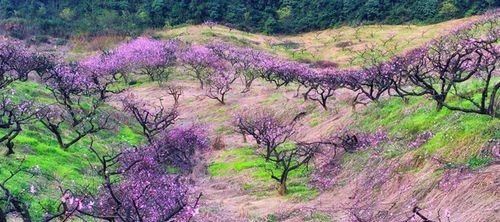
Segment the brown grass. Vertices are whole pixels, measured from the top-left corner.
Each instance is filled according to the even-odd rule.
[[[371,47],[381,49],[393,50],[397,53],[401,53],[410,49],[417,47],[462,25],[475,21],[479,17],[471,17],[467,18],[449,21],[437,24],[421,26],[411,25],[377,25],[361,26],[356,28],[352,27],[346,27],[336,28],[290,36],[268,36],[260,34],[248,33],[235,30],[230,31],[227,27],[221,26],[216,26],[211,29],[207,26],[199,25],[158,31],[154,34],[164,38],[176,38],[190,42],[206,43],[215,40],[222,40],[254,47],[294,59],[327,60],[336,62],[345,67],[355,65],[350,63],[357,53],[365,50]],[[272,46],[284,42],[298,43],[299,47],[294,49],[286,49],[282,47]],[[348,46],[343,48],[337,46],[347,42],[353,43]]]
[[[478,172],[462,174],[453,174],[450,180],[452,189],[440,190],[441,179],[447,172],[442,170],[443,164],[438,161],[429,160],[415,161],[416,151],[411,151],[399,157],[387,159],[378,151],[369,151],[367,162],[363,162],[357,157],[343,164],[341,173],[335,179],[340,182],[330,190],[322,193],[312,201],[299,203],[277,195],[255,196],[251,192],[274,189],[271,185],[266,185],[246,191],[242,190],[242,185],[253,181],[252,176],[244,173],[221,178],[210,178],[206,173],[206,164],[201,165],[192,178],[197,182],[196,191],[204,193],[201,212],[195,221],[263,221],[267,215],[287,215],[286,221],[301,221],[307,216],[304,209],[308,212],[321,212],[339,221],[350,221],[352,217],[351,213],[362,208],[361,215],[373,221],[402,221],[411,216],[411,207],[418,206],[423,209],[422,213],[434,220],[441,216],[442,221],[447,221],[446,215],[449,211],[450,221],[498,221],[497,213],[499,196],[498,179],[499,165],[492,166]],[[175,84],[184,87],[184,93],[180,101],[180,124],[193,121],[207,124],[214,132],[221,128],[225,128],[222,138],[229,150],[245,145],[241,136],[231,131],[230,121],[233,113],[245,107],[254,107],[265,106],[276,110],[301,111],[310,111],[302,121],[300,132],[295,139],[308,141],[312,141],[348,126],[353,121],[351,107],[346,103],[341,103],[353,97],[347,92],[340,92],[338,96],[338,110],[317,115],[323,111],[317,104],[311,101],[304,102],[299,98],[294,98],[295,87],[276,89],[266,82],[258,81],[248,94],[240,94],[238,85],[230,94],[225,107],[213,100],[207,99],[197,84],[191,81],[175,80]],[[164,98],[166,102],[171,100],[166,90],[153,84],[131,89],[136,96],[152,103],[156,103],[158,98]],[[225,150],[214,150],[205,157],[208,161],[218,158]],[[362,165],[355,172],[350,168],[353,164]],[[320,117],[320,123],[311,127],[310,123]],[[391,212],[390,216],[384,216],[385,212]]]
[[[353,211],[363,209],[362,215],[370,218],[370,221],[403,221],[411,215],[411,207],[418,206],[424,209],[421,213],[433,219],[440,217],[442,221],[447,221],[447,211],[451,221],[500,221],[498,214],[500,197],[498,184],[500,168],[497,164],[479,171],[465,174],[453,174],[451,189],[440,189],[444,176],[449,174],[441,162],[431,159],[416,159],[418,151],[410,151],[400,156],[388,159],[376,150],[368,153],[366,159],[355,157],[344,164],[341,173],[335,177],[339,183],[330,190],[323,192],[312,201],[298,203],[276,195],[258,197],[242,190],[241,185],[253,181],[252,177],[243,173],[222,178],[210,178],[206,173],[206,164],[198,166],[199,170],[192,176],[196,183],[196,191],[204,193],[201,212],[195,221],[265,221],[266,215],[290,215],[282,221],[303,221],[306,214],[301,212],[305,209],[309,212],[320,212],[331,215],[333,221],[351,221]],[[332,111],[324,111],[313,101],[304,102],[299,98],[294,98],[295,90],[293,86],[277,89],[264,81],[257,81],[248,94],[240,94],[241,86],[236,86],[227,97],[227,105],[223,106],[204,96],[204,92],[193,81],[173,80],[175,84],[182,87],[184,92],[180,99],[180,124],[191,122],[204,123],[224,141],[227,149],[234,149],[244,145],[241,135],[232,132],[230,123],[233,113],[244,108],[264,106],[273,109],[289,112],[307,111],[308,115],[303,119],[299,132],[295,139],[303,141],[313,141],[350,125],[354,120],[351,107],[347,102],[354,96],[350,92],[340,91],[336,100],[329,104],[336,109]],[[218,26],[211,29],[201,26],[192,26],[155,32],[164,38],[179,38],[183,40],[203,43],[220,38],[241,43],[286,56],[291,56],[290,51],[271,47],[272,43],[290,41],[300,43],[301,48],[295,49],[312,53],[315,59],[335,61],[346,67],[357,50],[362,50],[372,46],[379,47],[385,39],[393,37],[395,42],[402,42],[399,53],[422,44],[458,26],[476,19],[476,17],[426,26],[365,26],[358,28],[345,27],[293,36],[268,36],[246,33]],[[136,96],[154,104],[162,97],[166,101],[172,101],[166,89],[150,83],[131,90]],[[208,161],[221,155],[225,150],[215,150],[205,156]],[[350,52],[335,46],[339,43],[349,41],[354,44],[348,46]],[[95,40],[94,46],[113,44],[112,40]],[[384,217],[384,212],[391,212],[390,217]],[[473,152],[467,147],[463,147],[468,153]],[[273,189],[267,186],[259,189]]]

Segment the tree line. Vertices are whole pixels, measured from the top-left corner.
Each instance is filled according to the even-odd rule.
[[[92,35],[107,34],[123,34],[132,35],[140,33],[145,29],[186,24],[198,24],[208,21],[215,22],[246,31],[271,33],[295,33],[327,28],[340,25],[354,25],[380,23],[392,24],[415,23],[431,23],[478,14],[492,8],[499,7],[500,2],[492,0],[465,1],[451,0],[423,0],[419,1],[405,0],[316,0],[312,1],[292,0],[214,0],[210,1],[188,0],[136,0],[132,1],[118,0],[103,1],[93,0],[80,1],[70,0],[54,1],[42,0],[28,1],[0,0],[0,16],[2,28],[14,36],[21,38],[29,34],[36,34],[62,36],[67,36],[75,34],[88,34]]]

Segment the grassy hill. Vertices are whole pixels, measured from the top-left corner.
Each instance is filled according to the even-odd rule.
[[[419,46],[447,33],[452,30],[478,19],[478,17],[470,17],[468,18],[449,21],[437,24],[420,26],[412,25],[368,25],[356,27],[347,27],[335,28],[296,35],[270,36],[258,34],[243,32],[218,25],[211,28],[207,26],[200,25],[194,26],[187,26],[179,28],[156,31],[151,32],[153,35],[161,38],[177,38],[184,41],[191,42],[205,43],[217,40],[227,41],[239,45],[253,47],[287,57],[294,60],[307,60],[314,61],[321,60],[334,61],[343,67],[347,67],[360,65],[359,54],[370,49],[375,49],[391,51],[397,54]],[[384,56],[387,58],[391,54]]]
[[[208,43],[216,40],[229,42],[237,45],[251,47],[273,53],[295,60],[317,61],[322,60],[332,61],[343,67],[359,66],[362,62],[360,58],[362,53],[373,49],[392,52],[396,54],[415,48],[468,23],[476,21],[480,17],[470,17],[436,24],[419,26],[415,25],[367,25],[356,27],[345,27],[327,29],[322,31],[309,32],[297,35],[286,35],[274,36],[245,32],[218,25],[210,28],[204,25],[192,25],[169,29],[149,30],[144,34],[165,39],[179,39],[187,42]],[[111,49],[117,44],[130,38],[126,36],[102,36],[93,38],[75,37],[70,40],[71,50],[65,54],[68,59],[73,60],[104,49]],[[386,54],[384,58],[389,58],[392,54]]]
[[[95,156],[88,148],[92,138],[94,147],[99,151],[113,151],[124,145],[139,145],[143,139],[137,125],[132,121],[126,121],[117,123],[117,127],[111,131],[102,131],[91,137],[85,138],[74,146],[67,150],[61,149],[53,135],[41,123],[37,122],[24,128],[22,132],[15,140],[15,154],[8,157],[0,155],[0,177],[2,181],[9,176],[11,172],[18,168],[22,162],[21,167],[27,171],[31,171],[36,173],[20,173],[6,184],[12,192],[30,200],[30,205],[31,214],[36,218],[42,218],[45,207],[54,207],[61,195],[59,186],[69,189],[79,189],[86,187],[91,190],[96,190],[98,183],[98,175],[92,166],[97,166],[99,163]],[[15,83],[10,87],[16,91],[16,97],[35,98],[42,104],[51,104],[55,102],[49,91],[44,86],[35,82]],[[33,195],[29,192],[32,186],[37,192]],[[70,135],[74,132],[65,130],[65,135]],[[4,153],[5,148],[1,146],[0,152]],[[105,108],[111,110],[111,105]]]
[[[493,221],[497,220],[498,172],[498,142],[500,138],[500,120],[486,116],[455,112],[445,109],[437,112],[431,99],[420,97],[410,99],[407,103],[397,98],[385,98],[379,103],[353,109],[349,103],[354,95],[347,91],[339,91],[328,112],[322,109],[318,104],[295,97],[296,85],[275,89],[271,84],[258,80],[247,95],[240,93],[239,84],[229,93],[225,107],[215,101],[207,99],[194,81],[188,80],[181,70],[174,74],[172,82],[185,88],[179,107],[180,122],[200,122],[207,125],[214,136],[221,136],[226,144],[226,149],[212,151],[205,156],[205,161],[192,176],[196,183],[196,191],[204,193],[197,221],[349,221],[354,214],[369,221],[383,221],[388,218],[403,220],[412,214],[410,206],[419,205],[427,217],[453,221]],[[310,185],[310,174],[314,168],[302,168],[291,175],[290,194],[282,198],[275,191],[275,185],[269,177],[273,169],[254,153],[255,144],[242,142],[241,135],[235,133],[230,123],[235,112],[247,107],[266,107],[285,112],[308,112],[301,121],[297,140],[310,141],[348,129],[367,135],[381,131],[386,133],[388,139],[380,144],[352,153],[341,153],[334,159],[339,170],[324,176],[334,181],[333,185],[324,191]],[[456,27],[478,19],[473,17],[427,26],[363,26],[356,28],[345,27],[293,36],[267,36],[247,33],[222,27],[188,26],[176,29],[150,31],[151,35],[162,38],[177,38],[183,41],[205,43],[218,39],[271,52],[296,60],[325,60],[337,62],[342,67],[359,66],[358,53],[370,48],[393,49],[396,54],[424,44]],[[26,167],[39,169],[40,174],[35,177],[25,174],[8,183],[15,193],[31,198],[27,193],[33,184],[38,191],[31,202],[32,214],[41,217],[51,198],[58,197],[58,180],[70,187],[88,186],[92,190],[95,174],[88,167],[96,162],[87,148],[91,139],[85,139],[67,151],[61,150],[48,132],[37,123],[28,128],[16,139],[17,153],[10,157],[0,156],[0,178],[6,177],[22,158]],[[102,150],[113,150],[124,144],[136,145],[142,142],[137,125],[123,117],[114,130],[101,132],[93,136],[96,148]],[[102,48],[110,48],[127,37],[112,36],[95,39],[73,39],[71,53],[67,54],[67,60],[89,55]],[[155,83],[143,80],[129,91],[153,105],[161,98],[170,101],[167,91]],[[48,92],[40,84],[29,82],[12,86],[20,96],[39,96],[42,103],[52,103]],[[114,103],[109,103],[106,109],[115,110]]]
[[[367,215],[388,211],[398,215],[399,220],[412,214],[407,205],[418,204],[431,218],[438,218],[438,213],[449,212],[453,221],[487,221],[494,217],[494,180],[496,173],[495,141],[500,140],[500,120],[476,114],[459,113],[448,110],[436,111],[435,105],[428,98],[411,98],[407,103],[397,98],[385,98],[378,104],[373,104],[353,110],[349,102],[353,95],[347,91],[339,92],[329,111],[325,111],[316,103],[294,97],[296,87],[292,86],[275,90],[269,83],[259,81],[248,94],[232,93],[227,97],[227,105],[223,106],[202,96],[203,92],[189,80],[173,80],[177,84],[183,86],[189,93],[184,96],[180,107],[181,119],[195,119],[210,126],[214,134],[222,137],[226,145],[225,149],[212,151],[206,158],[207,171],[203,170],[197,174],[197,190],[204,193],[201,218],[209,218],[214,220],[275,221],[307,221],[348,221],[349,215],[357,209],[365,209],[363,218],[369,218],[373,221],[381,221],[385,219]],[[275,185],[270,178],[273,168],[254,152],[255,143],[245,143],[239,134],[235,133],[230,123],[233,113],[246,107],[265,107],[284,112],[297,113],[303,111],[308,113],[300,123],[299,133],[293,138],[300,141],[312,141],[347,129],[365,135],[370,135],[380,131],[385,133],[388,139],[380,144],[352,153],[341,153],[335,158],[339,170],[324,176],[333,181],[333,186],[322,191],[310,185],[310,174],[315,166],[299,170],[291,175],[290,192],[285,198],[277,195]],[[154,103],[158,97],[168,99],[167,93],[160,87],[148,83],[132,90],[137,96],[156,95],[146,100]],[[478,214],[473,211],[479,206],[485,207],[484,213]],[[467,207],[453,199],[468,200]],[[291,217],[289,212],[296,212]],[[463,196],[465,190],[469,195]]]

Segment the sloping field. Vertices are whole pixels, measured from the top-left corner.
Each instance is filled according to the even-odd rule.
[[[390,57],[391,53],[400,53],[421,45],[452,30],[460,27],[478,19],[478,16],[462,19],[449,21],[437,24],[421,26],[411,25],[374,25],[355,27],[346,27],[334,28],[321,31],[311,32],[293,36],[269,36],[232,30],[224,26],[218,26],[210,27],[202,25],[191,26],[155,31],[153,35],[163,38],[177,38],[184,41],[191,42],[205,43],[217,40],[227,41],[235,44],[253,47],[275,53],[296,60],[309,60],[313,61],[322,60],[326,60],[335,62],[344,67],[359,65],[359,58],[362,53],[370,49],[382,50],[388,52],[384,57]]]
[[[355,93],[348,90],[337,90],[329,105],[330,110],[325,110],[312,100],[305,100],[297,94],[297,83],[279,88],[259,78],[250,91],[245,94],[239,80],[235,81],[223,105],[207,98],[205,90],[199,88],[198,83],[188,77],[185,69],[178,67],[167,84],[179,85],[183,90],[178,106],[179,124],[202,123],[211,131],[211,139],[219,137],[224,145],[210,150],[189,177],[195,181],[194,192],[201,193],[199,213],[193,221],[408,221],[425,221],[417,219],[407,220],[419,212],[435,221],[498,221],[499,199],[499,160],[500,120],[484,115],[456,112],[445,109],[438,111],[429,97],[413,97],[407,100],[385,96],[379,102],[357,107],[351,106]],[[221,26],[210,27],[199,25],[152,31],[148,34],[165,39],[175,38],[188,42],[205,43],[219,40],[271,52],[294,60],[313,61],[327,60],[337,63],[342,67],[360,66],[363,53],[387,53],[379,56],[386,58],[421,45],[477,19],[473,17],[427,26],[378,26],[344,27],[292,36],[269,36],[247,33]],[[134,146],[144,142],[138,125],[129,118],[122,115],[113,131],[99,133],[78,143],[74,148],[64,151],[59,149],[55,140],[41,124],[34,124],[24,130],[24,134],[16,139],[18,149],[11,159],[1,156],[0,161],[10,169],[16,166],[19,159],[25,160],[26,167],[39,169],[48,173],[35,182],[29,175],[12,180],[13,191],[32,199],[32,214],[40,218],[44,216],[45,206],[59,199],[55,179],[67,179],[69,187],[77,187],[90,183],[89,187],[96,189],[96,173],[85,167],[95,165],[98,161],[87,148],[96,138],[95,148],[100,151],[113,150],[123,145]],[[334,160],[334,169],[321,176],[328,184],[324,189],[314,185],[314,169],[322,164],[320,159],[315,159],[311,166],[299,168],[289,176],[289,194],[281,196],[276,192],[278,184],[270,178],[278,168],[266,162],[255,150],[256,144],[250,139],[245,141],[232,124],[235,114],[240,111],[259,107],[272,109],[276,112],[289,114],[304,113],[297,126],[298,133],[292,139],[298,142],[311,142],[348,130],[367,137],[378,135],[385,138],[381,141],[354,152],[341,151],[324,155]],[[171,107],[174,103],[165,86],[133,73],[134,83],[128,82],[128,92],[150,105],[158,106],[162,103]],[[103,49],[109,49],[130,37],[109,36],[92,39],[73,39],[70,53],[65,55],[67,60],[73,60]],[[18,92],[18,97],[37,97],[44,104],[54,103],[48,90],[41,84],[31,82],[10,86]],[[104,110],[119,110],[123,93],[111,98]],[[469,85],[472,93],[479,93],[480,89],[473,83]],[[0,177],[7,177],[10,172],[0,169]],[[41,191],[33,191],[33,197],[27,192],[30,187]],[[451,97],[451,101],[459,101],[458,97]]]

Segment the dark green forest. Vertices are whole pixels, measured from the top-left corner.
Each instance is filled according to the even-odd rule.
[[[31,35],[53,35],[64,37],[76,34],[87,35],[114,34],[123,34],[132,35],[140,33],[145,29],[186,24],[197,24],[207,21],[212,21],[246,31],[268,33],[296,33],[327,28],[340,25],[354,25],[380,23],[389,24],[403,24],[407,23],[422,24],[433,23],[445,20],[478,14],[492,8],[500,6],[500,1],[494,0],[338,0],[127,0],[0,0],[0,29],[16,37],[21,38]]]

